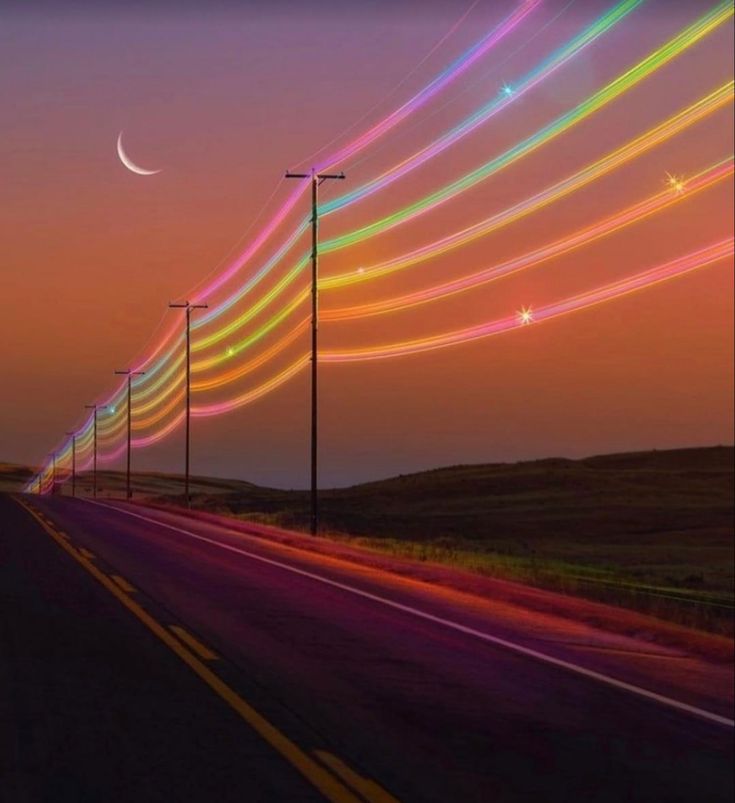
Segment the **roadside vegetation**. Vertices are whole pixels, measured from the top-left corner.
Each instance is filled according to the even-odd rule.
[[[709,631],[728,634],[733,633],[733,447],[714,447],[599,456],[580,460],[552,459],[515,463],[448,467],[340,489],[325,490],[321,495],[322,535],[397,556],[449,565],[495,577],[511,579],[627,607]],[[265,488],[237,481],[196,478],[192,485],[194,508],[291,529],[305,529],[308,521],[308,493]],[[174,505],[181,501],[179,478],[154,474],[136,476],[136,496]],[[99,479],[106,493],[117,494],[123,489],[123,475],[103,472]]]

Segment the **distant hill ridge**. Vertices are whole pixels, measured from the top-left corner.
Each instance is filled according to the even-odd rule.
[[[498,475],[513,473],[530,475],[537,471],[572,469],[653,471],[712,471],[733,473],[735,466],[735,447],[728,445],[603,454],[582,458],[551,457],[511,462],[457,464],[395,475],[333,490],[337,493],[354,489],[377,487],[398,483],[413,483],[422,479],[447,481]],[[152,471],[134,473],[135,484],[141,494],[168,494],[172,492],[171,484],[178,484],[183,479],[180,474]],[[199,475],[192,477],[196,492],[231,492],[246,489],[268,489],[244,480]],[[32,477],[33,469],[23,465],[0,462],[0,490],[17,491]],[[117,487],[125,478],[124,471],[104,469],[98,472],[100,484]],[[84,472],[83,477],[87,480],[89,472]]]
[[[447,466],[341,488],[323,489],[320,494],[321,534],[399,556],[445,564],[628,606],[715,632],[731,633],[733,604],[733,527],[735,450],[731,445],[602,455],[579,459],[551,458],[518,462]],[[262,487],[238,480],[194,476],[191,483],[193,508],[289,529],[306,529],[309,521],[309,491]],[[183,485],[181,476],[154,472],[133,475],[134,498],[164,505],[181,505]],[[124,497],[125,472],[104,470],[97,475],[101,496]],[[16,491],[31,473],[27,468],[0,464],[0,488]],[[91,494],[91,476],[87,473],[78,479],[78,492]],[[61,492],[70,494],[68,483]]]

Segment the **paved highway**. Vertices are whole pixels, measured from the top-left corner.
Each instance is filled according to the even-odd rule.
[[[616,676],[603,664],[577,659],[489,620],[485,612],[421,585],[170,514],[64,498],[27,498],[31,512],[7,497],[0,499],[0,679],[5,761],[5,792],[9,801],[168,800],[514,801],[732,801],[733,715],[709,695],[678,694],[673,687],[645,688],[632,673]]]

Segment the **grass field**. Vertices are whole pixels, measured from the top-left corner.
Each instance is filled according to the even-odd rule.
[[[720,632],[732,632],[733,594],[733,447],[716,447],[599,456],[580,460],[550,459],[519,463],[448,467],[321,493],[322,534],[398,555],[462,567],[485,574],[528,582],[650,612],[663,617]],[[308,520],[308,495],[304,492],[264,488],[238,481],[196,478],[192,486],[196,508],[289,528],[304,529]],[[166,475],[136,475],[136,495],[172,504],[180,500],[180,480]],[[122,491],[122,475],[103,471],[99,478],[106,494]]]

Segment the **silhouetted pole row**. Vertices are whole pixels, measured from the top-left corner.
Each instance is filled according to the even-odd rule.
[[[145,375],[143,371],[133,371],[134,370],[130,369],[115,372],[116,375],[127,375],[127,454],[126,477],[126,497],[128,500],[132,498],[131,481],[131,429],[132,407],[132,377]]]
[[[187,507],[191,506],[189,486],[190,464],[190,409],[191,363],[190,359],[191,345],[190,331],[191,327],[191,311],[198,309],[204,309],[208,308],[208,304],[192,304],[188,301],[181,303],[169,303],[169,308],[181,308],[185,310],[186,332],[186,397],[185,420],[185,499]]]
[[[94,404],[90,405],[85,405],[85,409],[93,409],[93,498],[97,498],[97,420],[98,410],[106,408],[106,405],[101,405]]]
[[[67,432],[66,435],[71,436],[72,440],[72,497],[76,497],[76,432]]]
[[[317,535],[319,523],[318,486],[318,321],[319,317],[318,294],[318,231],[319,217],[318,202],[320,185],[326,180],[344,180],[347,176],[342,172],[336,174],[320,173],[313,168],[309,173],[286,172],[285,178],[310,179],[311,189],[311,220],[312,242],[311,263],[312,267],[311,286],[311,461],[310,482],[311,496],[310,529],[312,535]],[[187,507],[191,507],[190,486],[190,428],[191,406],[191,314],[193,310],[209,308],[207,304],[194,304],[187,301],[179,303],[169,302],[169,308],[185,309],[186,386],[185,403],[185,485],[184,494]],[[132,496],[131,481],[131,452],[132,378],[145,372],[128,370],[113,373],[127,376],[127,452],[126,495],[129,500]],[[107,406],[92,404],[84,407],[93,411],[93,498],[97,498],[97,412]],[[76,435],[72,433],[72,495],[75,496],[76,474]],[[39,474],[38,490],[41,494],[41,479]],[[55,484],[55,455],[53,480]]]
[[[311,197],[312,215],[311,219],[312,239],[312,252],[311,256],[312,270],[311,293],[312,310],[311,319],[311,503],[310,530],[312,535],[317,535],[319,518],[318,503],[318,375],[317,367],[318,357],[318,188],[325,180],[345,180],[345,173],[334,174],[318,173],[313,167],[310,173],[293,173],[287,170],[285,178],[311,179]]]

